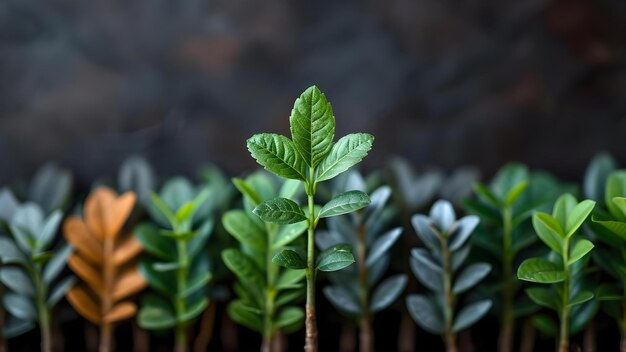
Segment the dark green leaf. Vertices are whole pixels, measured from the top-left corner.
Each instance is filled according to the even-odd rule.
[[[626,223],[624,222],[614,221],[608,220],[606,221],[598,219],[594,214],[592,217],[592,221],[593,221],[603,226],[609,230],[613,233],[619,236],[626,241]]]
[[[443,292],[443,283],[441,267],[437,265],[431,260],[427,260],[428,256],[422,255],[424,252],[419,252],[414,249],[412,252],[413,256],[409,259],[410,263],[410,268],[416,277],[423,285],[432,290],[439,293]]]
[[[247,305],[243,302],[239,300],[235,300],[230,303],[227,308],[229,316],[236,322],[258,332],[263,332],[263,322],[261,312],[254,308]]]
[[[181,315],[177,318],[178,323],[187,323],[191,321],[197,317],[205,310],[209,303],[208,297],[201,297],[191,304],[186,307],[186,311]]]
[[[280,224],[290,224],[300,222],[306,220],[306,216],[298,204],[291,200],[283,198],[276,198],[262,202],[253,211],[256,215],[260,217],[263,221]]]
[[[282,308],[276,318],[275,325],[276,328],[282,328],[287,327],[296,323],[303,321],[304,317],[304,312],[302,308],[293,306]]]
[[[475,183],[473,186],[474,191],[485,201],[491,205],[497,208],[498,208],[502,205],[502,201],[498,199],[496,195],[493,194],[489,188],[485,185],[481,183]]]
[[[620,171],[615,171],[610,174],[607,180],[605,192],[605,204],[609,211],[612,216],[617,220],[622,222],[626,222],[626,216],[613,201],[613,198],[618,197],[622,197],[626,196],[626,171],[622,170],[618,170]]]
[[[0,332],[3,338],[9,339],[23,334],[33,329],[36,325],[34,321],[28,320],[24,320],[13,318],[12,320],[11,318],[6,322],[6,326]]]
[[[530,258],[521,263],[518,269],[517,274],[518,279],[526,281],[541,283],[555,283],[563,281],[565,277],[565,275],[561,267],[547,260],[540,258]]]
[[[254,135],[247,140],[247,147],[254,159],[267,170],[279,176],[290,179],[306,180],[306,166],[305,162],[296,151],[296,149],[292,141],[283,136],[276,134],[263,133]]]
[[[264,283],[265,281],[262,275],[256,268],[252,261],[238,249],[230,248],[222,251],[222,258],[225,264],[241,281],[257,287],[265,287]]]
[[[532,318],[532,322],[535,327],[544,334],[550,336],[554,336],[558,333],[559,329],[558,327],[552,318],[548,316],[543,314],[539,314]]]
[[[507,205],[512,206],[517,200],[522,193],[528,186],[528,181],[525,181],[518,184],[509,191],[506,195],[506,196],[504,200]]]
[[[331,106],[326,99],[325,95],[315,86],[311,86],[301,94],[299,98],[295,101],[290,117],[290,128],[295,148],[309,166],[315,168],[331,150],[335,132],[335,120]]]
[[[142,275],[148,282],[151,287],[160,292],[166,295],[173,296],[177,291],[177,287],[176,282],[175,273],[171,272],[159,272],[153,268],[153,261],[147,260],[142,260],[139,262],[138,269]]]
[[[595,246],[589,240],[581,239],[577,241],[572,250],[568,261],[568,265],[571,265],[579,260],[592,250]]]
[[[614,301],[612,300],[618,301],[622,299],[623,295],[615,289],[615,288],[608,284],[601,284],[597,289],[595,293],[595,296],[596,300],[603,301]]]
[[[541,306],[546,307],[558,311],[560,306],[558,296],[555,292],[548,288],[542,287],[530,287],[525,290],[528,296],[532,301]]]
[[[402,274],[399,274],[388,278],[379,285],[372,293],[370,306],[369,308],[371,312],[375,313],[386,308],[394,302],[400,295],[406,286],[408,279],[406,275]]]
[[[349,192],[342,193],[333,198],[326,204],[323,207],[320,211],[318,216],[321,218],[336,216],[348,213],[364,208],[370,204],[370,200],[367,194],[361,191],[347,191]]]
[[[491,300],[484,300],[472,303],[462,308],[455,317],[454,322],[452,328],[454,332],[458,332],[463,330],[469,327],[479,320],[488,312],[492,305]]]
[[[460,272],[454,283],[453,287],[453,291],[455,294],[459,294],[469,289],[475,285],[481,280],[488,275],[491,270],[491,265],[484,263],[476,263],[468,266]]]
[[[282,225],[278,231],[272,245],[273,248],[276,249],[280,248],[290,243],[294,240],[301,236],[307,229],[307,222],[299,222],[292,224]]]
[[[298,247],[287,247],[283,249],[272,258],[272,262],[283,267],[290,269],[304,269],[307,267],[306,262],[306,255],[302,249]]]
[[[366,262],[365,264],[369,267],[371,266],[386,253],[391,247],[395,243],[402,233],[402,228],[398,227],[391,230],[382,235],[375,240],[369,247],[370,250],[367,256]]]
[[[587,168],[583,180],[583,195],[588,198],[598,201],[604,200],[605,185],[609,174],[616,168],[616,164],[613,158],[608,153],[602,153],[595,156]]]
[[[337,309],[344,312],[354,315],[360,315],[361,311],[359,303],[358,298],[353,296],[351,293],[344,288],[340,286],[330,286],[324,287],[323,292],[325,296],[333,305]]]
[[[46,304],[49,307],[54,307],[65,295],[68,290],[75,284],[76,280],[75,276],[64,277],[50,292]]]
[[[26,295],[33,297],[35,296],[35,288],[32,280],[22,268],[13,266],[5,266],[0,268],[0,281],[7,287],[11,290],[19,294]]]
[[[575,296],[570,299],[568,306],[569,307],[582,304],[594,298],[594,294],[592,292],[588,291],[579,291]]]
[[[46,213],[50,213],[55,209],[62,207],[64,202],[67,200],[70,194],[72,185],[72,176],[70,172],[63,169],[52,163],[48,163],[41,167],[37,172],[33,179],[28,191],[28,199],[40,205]]]
[[[148,294],[142,301],[142,305],[137,317],[138,324],[141,328],[149,330],[165,330],[173,328],[176,324],[176,318],[175,313],[169,302],[158,296],[153,294]]]
[[[350,265],[355,262],[355,260],[352,254],[352,249],[350,245],[344,244],[340,244],[332,247],[320,253],[317,259],[317,269],[321,271],[329,272],[330,271],[336,271],[344,268]]]
[[[249,246],[261,252],[265,251],[266,247],[266,235],[264,231],[255,224],[243,210],[230,210],[223,215],[222,220],[223,225],[226,230],[241,243]]]
[[[305,270],[299,270],[285,269],[280,275],[274,287],[278,290],[297,288],[302,287],[302,281],[305,276]]]
[[[357,164],[367,155],[373,144],[374,138],[372,135],[365,133],[357,133],[347,135],[339,139],[333,146],[329,153],[323,160],[319,166],[317,177],[317,181],[323,181],[331,179],[347,170],[351,167]]]
[[[414,294],[407,297],[407,308],[411,316],[416,323],[425,330],[433,334],[441,334],[445,332],[445,324],[443,314],[437,308],[437,304],[436,304],[425,296],[420,294]]]
[[[504,166],[500,169],[492,182],[491,187],[495,195],[501,199],[505,199],[508,194],[521,183],[528,181],[529,176],[528,170],[526,166],[518,163],[511,163]]]
[[[135,237],[136,237],[148,253],[154,255],[160,259],[168,261],[176,261],[177,257],[176,242],[170,238],[160,235],[158,227],[150,223],[142,223],[135,227],[134,232]]]

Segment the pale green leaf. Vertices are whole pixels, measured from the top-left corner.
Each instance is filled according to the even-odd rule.
[[[579,260],[592,250],[594,247],[593,243],[586,239],[581,239],[577,241],[572,250],[568,261],[568,265],[571,265]]]
[[[336,271],[344,268],[350,265],[355,262],[355,260],[352,254],[352,249],[350,245],[344,244],[340,244],[332,247],[320,253],[317,259],[317,269],[321,271]]]
[[[272,262],[276,264],[284,267],[290,269],[305,269],[307,265],[306,264],[306,255],[301,248],[293,247],[288,247],[283,249],[272,258]]]
[[[542,241],[557,253],[562,254],[563,252],[563,240],[564,234],[561,226],[555,218],[546,213],[535,213],[532,219],[533,226],[537,234]]]
[[[336,196],[323,206],[318,215],[321,218],[342,215],[348,213],[367,207],[370,203],[370,199],[368,195],[361,191],[352,190],[354,191],[345,192]]]
[[[255,222],[251,220],[247,213],[242,210],[230,210],[223,215],[222,219],[222,223],[227,232],[235,238],[241,243],[249,246],[259,251],[264,251],[266,247],[266,235],[263,229],[259,228]]]
[[[565,274],[562,269],[556,264],[541,258],[529,258],[522,262],[518,269],[517,274],[518,279],[526,281],[541,283],[555,283],[563,281],[565,277]]]
[[[591,200],[584,200],[576,205],[567,215],[565,230],[566,228],[566,236],[568,237],[572,236],[575,232],[583,223],[592,211],[595,205],[595,202]]]
[[[282,247],[290,243],[294,240],[300,236],[307,230],[307,226],[306,222],[298,222],[298,223],[283,225],[280,227],[274,239],[274,243],[272,244],[272,248],[277,249]]]
[[[317,174],[317,181],[323,181],[331,179],[347,170],[351,167],[357,164],[367,155],[373,144],[374,138],[372,135],[365,133],[356,133],[347,135],[339,139],[330,152],[324,159],[319,166]]]
[[[438,305],[424,295],[418,294],[408,295],[406,302],[408,312],[416,323],[425,330],[433,334],[442,334],[445,330],[445,321],[442,312],[438,309]]]

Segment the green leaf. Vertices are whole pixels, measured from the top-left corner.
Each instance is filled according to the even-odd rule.
[[[352,254],[352,249],[350,245],[346,244],[338,244],[320,253],[317,259],[317,268],[318,270],[327,272],[340,270],[350,265],[355,262],[355,260]]]
[[[559,254],[563,254],[563,240],[564,234],[558,221],[547,213],[535,213],[532,218],[533,226],[537,234],[542,241],[553,250]]]
[[[45,304],[49,307],[53,307],[64,297],[66,293],[76,282],[76,277],[72,276],[63,278],[51,291]]]
[[[370,199],[368,195],[361,191],[354,190],[339,194],[324,205],[320,211],[318,216],[322,218],[346,214],[366,207],[370,204]]]
[[[505,201],[506,205],[512,206],[516,201],[522,193],[528,186],[528,181],[525,181],[518,184],[506,194]]]
[[[613,202],[613,198],[618,197],[626,197],[626,170],[619,170],[611,173],[607,180],[605,192],[605,204],[609,211],[612,216],[617,220],[622,222],[626,222],[626,216],[617,205]]]
[[[278,290],[297,288],[302,287],[302,281],[305,276],[305,270],[299,270],[285,269],[280,275],[274,287]]]
[[[4,294],[3,299],[4,306],[7,311],[12,315],[17,318],[25,320],[29,320],[33,321],[37,319],[37,313],[35,305],[29,298],[21,294],[9,292]]]
[[[121,192],[125,192],[132,191],[136,193],[140,203],[144,205],[149,204],[150,198],[150,194],[156,187],[156,176],[151,166],[144,158],[136,156],[132,156],[127,158],[120,167],[118,174],[118,187]]]
[[[608,153],[602,153],[595,156],[587,168],[583,180],[583,193],[584,197],[592,199],[596,201],[600,201],[604,200],[605,185],[609,174],[616,168],[616,164],[613,158]]]
[[[571,298],[569,302],[568,307],[571,307],[577,305],[582,304],[594,298],[594,294],[592,292],[588,291],[580,291],[572,298]]]
[[[225,264],[241,281],[260,288],[265,286],[265,281],[262,275],[255,266],[252,260],[249,258],[238,249],[230,248],[222,251],[222,258]]]
[[[302,249],[298,247],[287,247],[283,249],[272,258],[272,262],[283,267],[290,269],[304,269],[307,267],[306,260],[306,255]]]
[[[149,330],[165,330],[173,328],[176,324],[176,318],[175,313],[169,302],[162,298],[154,294],[148,294],[142,301],[142,305],[137,317],[138,324],[141,328]]]
[[[618,301],[622,299],[623,295],[615,289],[615,288],[608,284],[601,284],[597,289],[595,293],[596,300],[601,301]]]
[[[303,321],[304,317],[304,312],[301,307],[290,306],[282,309],[281,310],[276,318],[274,325],[277,328],[281,328],[289,326],[299,322]]]
[[[22,268],[13,266],[6,266],[0,268],[0,281],[7,287],[11,290],[15,292],[23,295],[27,295],[31,297],[35,297],[35,287],[32,280]]]
[[[597,223],[603,226],[613,233],[619,236],[626,241],[626,224],[625,222],[613,221],[610,220],[606,221],[598,219],[594,214],[592,217],[592,221]]]
[[[565,275],[561,267],[547,260],[540,258],[529,258],[522,262],[518,269],[517,275],[518,279],[538,283],[555,283],[563,281],[565,277]]]
[[[307,229],[307,222],[299,222],[292,224],[282,225],[278,231],[274,239],[274,243],[272,244],[272,248],[277,249],[282,247],[290,243],[294,240],[301,236]]]
[[[282,291],[278,294],[275,303],[276,307],[280,307],[300,300],[304,297],[305,293],[305,288],[300,288],[298,289],[294,289]]]
[[[187,202],[189,203],[186,203],[178,209],[175,215],[175,217],[178,222],[182,222],[186,220],[191,219],[196,209],[196,205],[192,202]]]
[[[151,223],[142,223],[134,228],[134,234],[137,239],[142,245],[147,252],[163,260],[170,261],[177,261],[177,256],[176,242],[170,238],[160,235],[158,227]]]
[[[264,201],[253,210],[253,213],[260,217],[263,221],[280,224],[290,224],[300,222],[306,220],[306,216],[298,204],[291,200],[284,198],[276,198]]]
[[[556,201],[554,206],[552,215],[558,222],[563,230],[563,234],[567,228],[567,220],[568,216],[576,206],[578,204],[575,197],[568,193],[560,196]]]
[[[33,329],[37,324],[33,321],[29,320],[13,319],[9,319],[6,323],[5,327],[0,331],[0,334],[6,339],[10,339],[17,336],[21,335]]]
[[[252,202],[255,207],[263,201],[261,197],[252,186],[242,179],[238,178],[233,178],[232,181],[235,186],[243,196],[248,198]]]
[[[265,251],[266,247],[266,233],[254,223],[250,218],[247,213],[242,210],[230,210],[223,215],[222,222],[225,229],[235,238],[241,243],[249,246],[261,252]]]
[[[343,287],[335,285],[333,286],[328,286],[323,288],[323,292],[325,296],[331,303],[335,308],[343,312],[353,315],[357,316],[361,314],[361,310],[358,298],[353,296],[350,292]]]
[[[176,224],[177,220],[175,215],[162,198],[156,193],[152,192],[150,195],[152,203],[151,204],[160,212],[154,215],[158,214],[164,216],[171,226],[175,226],[173,225]]]
[[[478,194],[485,201],[493,206],[498,208],[501,207],[502,203],[491,191],[487,186],[481,183],[475,183],[473,186],[474,192]]]
[[[589,240],[583,239],[579,239],[576,243],[573,248],[568,261],[568,265],[571,265],[579,260],[593,249],[594,245]]]
[[[263,133],[254,135],[247,140],[247,147],[254,159],[267,170],[279,176],[290,179],[302,180],[306,180],[306,166],[304,161],[297,152],[293,142],[286,137],[276,134]]]
[[[28,199],[40,205],[46,213],[50,213],[55,209],[62,207],[69,196],[71,191],[73,178],[71,173],[53,163],[47,163],[38,170],[28,190]]]
[[[526,293],[531,300],[537,304],[541,306],[546,307],[558,311],[560,306],[560,302],[558,300],[558,295],[553,291],[549,288],[541,287],[530,287],[525,290]]]
[[[441,200],[437,200],[431,208],[429,216],[436,227],[442,232],[449,232],[454,224],[456,219],[456,216],[452,205],[449,201]]]
[[[391,230],[387,232],[379,237],[369,246],[370,250],[367,256],[366,263],[365,261],[366,266],[370,267],[384,255],[398,239],[402,233],[402,228],[398,227]]]
[[[53,257],[49,260],[44,269],[42,278],[45,283],[50,284],[59,274],[64,268],[69,257],[73,251],[73,247],[69,244],[65,244],[64,246],[57,250]]]
[[[535,327],[544,334],[550,336],[554,336],[558,333],[559,329],[552,318],[547,315],[543,314],[539,314],[532,317],[532,322]]]
[[[259,311],[256,309],[247,305],[240,300],[236,300],[231,302],[228,306],[227,310],[229,315],[234,321],[251,329],[259,332],[263,332],[263,324],[262,317]]]
[[[409,313],[416,323],[425,330],[433,334],[443,334],[445,331],[445,324],[443,314],[437,309],[438,305],[424,295],[418,294],[413,294],[408,296],[406,302]]]
[[[183,314],[178,317],[177,322],[180,323],[187,323],[191,321],[201,314],[205,310],[209,303],[208,297],[201,297],[191,304],[187,306],[186,310]]]
[[[500,169],[492,181],[491,188],[494,194],[501,199],[505,199],[508,194],[521,183],[528,181],[529,175],[528,169],[525,165],[518,163],[509,163]]]
[[[142,275],[149,283],[150,287],[161,293],[169,296],[173,296],[177,292],[177,288],[175,274],[172,272],[160,272],[154,269],[153,264],[155,263],[151,260],[145,259],[139,262],[138,266],[138,270]]]
[[[491,270],[491,265],[484,263],[476,263],[468,266],[459,274],[454,283],[453,288],[453,293],[458,294],[464,292],[472,287],[477,284],[481,280],[488,275]]]
[[[12,240],[4,236],[0,236],[0,261],[4,264],[27,264],[28,262],[26,257],[14,243]]]
[[[438,234],[431,223],[431,220],[426,216],[421,214],[417,214],[411,218],[411,222],[416,233],[423,243],[427,246],[433,251],[437,252],[440,251],[440,247],[441,245],[439,241]]]
[[[356,133],[354,134],[349,134],[339,139],[333,146],[329,154],[324,159],[319,166],[317,177],[317,181],[319,182],[331,179],[347,170],[351,167],[357,164],[367,155],[373,144],[374,138],[372,135],[365,133]]]
[[[492,305],[492,300],[483,300],[476,302],[472,303],[462,308],[455,317],[454,322],[452,328],[454,332],[458,332],[463,330],[469,327],[479,320],[488,312]]]
[[[371,312],[375,313],[384,309],[391,305],[400,295],[405,288],[408,280],[407,276],[403,274],[400,274],[393,276],[386,279],[373,291],[369,308]]]
[[[295,148],[309,166],[315,168],[331,150],[335,132],[335,120],[331,106],[326,99],[325,95],[315,86],[311,86],[303,92],[295,102],[290,117],[290,128]]]
[[[299,196],[299,194],[303,191],[302,182],[296,180],[290,179],[286,179],[283,183],[279,191],[279,197],[284,198],[290,199],[294,199]]]
[[[411,251],[412,256],[409,260],[410,267],[415,276],[423,285],[432,290],[439,293],[442,293],[444,288],[443,281],[443,270],[439,264],[435,262],[433,256],[424,249],[420,248],[416,248]]]
[[[449,251],[455,251],[462,247],[466,242],[472,233],[478,225],[480,221],[479,217],[474,215],[468,215],[458,220],[455,224],[454,229],[450,235],[449,240]]]
[[[36,248],[45,249],[52,241],[58,230],[60,222],[61,222],[63,215],[60,210],[56,210],[45,219],[44,225],[40,232],[35,234]]]
[[[572,210],[567,216],[566,225],[566,236],[571,237],[574,233],[583,223],[592,211],[595,205],[595,202],[591,200],[584,200],[576,205]]]

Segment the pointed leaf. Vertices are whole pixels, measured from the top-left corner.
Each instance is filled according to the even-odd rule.
[[[76,277],[71,276],[63,278],[51,291],[45,304],[49,307],[53,307],[65,296],[67,292],[76,282]]]
[[[345,244],[340,244],[332,247],[320,253],[317,259],[317,269],[321,271],[336,271],[344,268],[350,265],[355,262],[355,260],[352,254],[352,246]]]
[[[379,285],[372,293],[370,306],[369,308],[371,312],[377,312],[386,308],[394,302],[401,294],[406,286],[408,279],[406,275],[402,274],[399,274],[388,278]]]
[[[290,179],[302,180],[306,180],[306,166],[305,162],[296,151],[296,149],[292,141],[283,136],[275,134],[264,133],[254,135],[247,140],[247,147],[254,159],[267,170],[279,176]]]
[[[265,251],[266,247],[266,240],[264,231],[255,224],[243,210],[230,210],[223,215],[222,220],[222,224],[227,231],[241,243],[249,246],[261,252]]]
[[[150,223],[142,223],[135,227],[134,232],[135,237],[139,240],[147,252],[163,260],[173,261],[177,259],[177,254],[175,241],[159,234],[159,230],[158,227]]]
[[[317,181],[319,182],[331,179],[347,170],[351,167],[357,164],[367,155],[373,144],[374,138],[372,135],[365,133],[357,133],[347,135],[339,139],[319,166],[319,170],[317,174]]]
[[[398,227],[387,232],[379,237],[371,244],[369,252],[365,263],[368,267],[371,266],[392,247],[402,233],[402,228]]]
[[[454,283],[453,287],[453,291],[456,295],[464,292],[469,289],[475,285],[488,275],[491,270],[491,265],[484,263],[476,263],[468,266],[460,272]]]
[[[536,232],[540,239],[548,246],[557,253],[562,254],[563,252],[563,241],[562,239],[565,235],[558,221],[547,213],[536,213],[532,219],[533,225]]]
[[[425,296],[420,294],[408,295],[406,304],[410,315],[417,324],[425,330],[433,334],[442,334],[445,330],[445,324],[443,314],[438,310],[437,305]]]
[[[566,232],[567,228],[567,220],[568,216],[578,204],[576,198],[571,194],[567,193],[560,196],[555,203],[552,214],[552,217],[555,218],[560,225],[564,236]]]
[[[187,323],[191,321],[197,317],[205,310],[209,303],[208,297],[202,297],[190,305],[188,305],[186,311],[176,320],[180,323]]]
[[[43,281],[49,285],[59,274],[65,266],[69,257],[73,251],[73,247],[67,244],[65,245],[56,251],[56,252],[46,265],[43,271]]]
[[[141,328],[151,330],[164,330],[173,328],[176,324],[176,320],[175,313],[169,302],[154,294],[148,294],[142,301],[142,305],[137,317],[138,324]]]
[[[62,212],[59,210],[55,210],[45,221],[43,227],[39,233],[35,234],[36,246],[37,248],[42,249],[46,248],[52,241],[58,230],[60,222],[63,216]]]
[[[290,224],[300,222],[306,220],[306,216],[298,204],[291,200],[283,198],[277,198],[265,201],[258,205],[253,211],[253,213],[260,217],[263,221],[280,224]]]
[[[262,199],[260,195],[257,192],[252,186],[242,179],[238,178],[233,178],[232,181],[235,186],[240,192],[241,194],[252,202],[254,206],[256,206],[261,203]],[[287,198],[289,197],[284,197]]]
[[[321,218],[336,216],[352,212],[366,207],[371,203],[368,195],[361,191],[349,191],[338,195],[329,201],[320,211],[318,216]]]
[[[481,198],[491,205],[495,207],[500,207],[502,203],[502,201],[498,199],[496,195],[493,194],[489,188],[485,185],[481,183],[474,183],[473,188],[474,192],[478,194]]]
[[[454,332],[458,332],[463,330],[469,327],[479,320],[488,312],[492,305],[491,300],[483,300],[476,302],[472,303],[462,308],[456,316],[452,328]]]
[[[619,236],[625,241],[626,241],[626,224],[625,222],[613,221],[610,220],[606,221],[600,219],[593,215],[592,217],[592,221],[597,223],[603,226],[613,233]]]
[[[261,274],[255,266],[251,259],[250,259],[237,249],[230,248],[222,251],[222,258],[226,266],[242,281],[258,287],[263,287],[265,281]]]
[[[477,226],[480,221],[479,217],[474,215],[470,215],[462,218],[457,221],[454,227],[454,229],[450,236],[449,243],[449,250],[454,251],[458,250],[465,243],[472,233]]]
[[[567,216],[566,225],[566,236],[569,237],[573,235],[576,230],[580,227],[592,211],[595,205],[595,202],[590,200],[584,200],[576,205],[572,210]]]
[[[548,288],[542,287],[530,287],[525,290],[526,293],[531,300],[537,304],[541,306],[546,307],[558,311],[560,304],[558,300],[558,295],[556,295],[554,291]]]
[[[518,269],[517,274],[518,279],[526,281],[541,283],[555,283],[563,281],[565,277],[565,275],[561,267],[547,260],[540,258],[530,258],[521,263]]]
[[[296,270],[299,269],[305,269],[307,265],[306,264],[306,255],[302,249],[297,247],[288,247],[284,248],[272,258],[272,262],[283,267]]]
[[[568,265],[571,265],[579,260],[593,249],[594,245],[589,240],[581,239],[577,241],[572,250],[568,261]]]
[[[292,224],[282,225],[278,231],[274,239],[274,243],[272,244],[272,248],[277,249],[282,247],[290,243],[299,237],[307,230],[307,226],[306,222],[300,222]]]
[[[569,307],[582,304],[594,298],[594,294],[592,292],[588,291],[579,291],[574,297],[570,299],[568,306]]]
[[[350,314],[357,315],[361,314],[361,310],[359,304],[358,298],[352,296],[349,291],[344,288],[340,286],[328,286],[323,288],[323,292],[325,297],[329,300],[334,307],[339,310]]]
[[[528,186],[528,181],[525,181],[518,184],[507,193],[505,199],[505,203],[510,206],[513,205],[522,193]]]

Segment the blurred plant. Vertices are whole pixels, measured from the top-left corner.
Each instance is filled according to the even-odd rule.
[[[151,194],[156,188],[156,176],[150,164],[143,158],[139,156],[130,156],[122,164],[118,172],[117,188],[121,192],[134,192],[137,196],[138,203],[145,207],[149,206],[151,202]]]
[[[569,351],[570,324],[573,317],[569,314],[572,307],[585,303],[594,297],[594,293],[583,289],[582,280],[583,271],[587,263],[585,256],[595,247],[589,240],[575,236],[578,230],[594,208],[595,202],[591,200],[585,200],[578,203],[572,194],[566,194],[558,198],[551,215],[543,212],[534,213],[533,218],[533,226],[539,238],[552,250],[548,259],[536,257],[524,260],[517,270],[517,277],[521,280],[545,284],[552,284],[550,288],[534,286],[525,290],[530,299],[539,305],[557,311],[559,315],[560,325],[558,351],[565,352]]]
[[[142,259],[139,264],[139,270],[155,293],[149,293],[143,298],[138,320],[140,327],[150,330],[162,330],[175,328],[175,351],[187,351],[187,327],[208,307],[207,285],[212,278],[212,268],[205,246],[213,230],[214,220],[211,213],[211,205],[208,201],[212,194],[208,186],[194,187],[188,180],[181,178],[173,178],[165,184],[159,194],[152,193],[152,202],[148,209],[155,223],[142,223],[135,228],[135,236],[154,258]]]
[[[136,313],[138,307],[128,298],[146,287],[147,283],[139,273],[135,265],[135,259],[144,249],[132,234],[125,231],[124,226],[134,206],[136,197],[134,193],[128,192],[118,196],[111,188],[99,187],[90,194],[85,201],[83,218],[74,216],[67,219],[64,224],[65,239],[74,246],[76,252],[70,256],[68,264],[72,271],[82,280],[67,292],[67,299],[79,314],[100,327],[100,352],[112,351],[113,328],[115,323],[133,317]]]
[[[616,170],[615,161],[608,155],[598,155],[591,163],[587,170],[584,182],[586,195],[601,202],[594,210],[590,227],[597,240],[593,255],[593,260],[609,277],[595,291],[596,299],[602,302],[607,314],[615,320],[620,330],[621,336],[620,350],[626,352],[626,206],[626,170]]]
[[[223,251],[222,256],[224,263],[239,279],[234,288],[240,298],[228,304],[228,313],[234,321],[262,334],[263,338],[262,351],[277,350],[274,339],[278,331],[289,333],[301,328],[304,318],[304,312],[302,308],[290,304],[304,297],[303,280],[305,276],[304,270],[284,269],[272,262],[272,258],[289,244],[301,236],[307,228],[306,223],[302,222],[284,225],[279,225],[262,221],[252,213],[253,209],[266,200],[279,197],[295,200],[302,188],[297,180],[285,180],[278,193],[271,179],[266,174],[258,172],[249,176],[244,180],[236,178],[233,182],[243,195],[244,209],[231,210],[224,214],[222,221],[225,228],[240,244],[240,249],[230,248]]]
[[[323,293],[336,309],[356,320],[360,328],[360,351],[374,351],[374,332],[372,326],[374,314],[390,306],[400,296],[406,285],[408,277],[404,274],[398,274],[390,277],[379,283],[389,264],[391,255],[389,251],[403,232],[400,226],[384,232],[393,215],[393,210],[385,206],[391,194],[391,189],[387,186],[381,186],[370,193],[371,205],[352,213],[352,217],[340,216],[327,219],[329,231],[320,231],[316,236],[316,244],[323,250],[345,242],[356,248],[356,265],[337,272],[330,273],[329,277],[333,284],[324,288]],[[349,190],[367,191],[366,182],[358,171],[352,171],[343,175],[347,181],[335,188],[339,193]]]
[[[31,330],[38,322],[40,329],[42,342],[41,349],[48,352],[52,350],[51,328],[52,320],[52,309],[63,297],[68,289],[74,284],[75,278],[71,276],[58,280],[59,275],[63,270],[72,251],[72,247],[66,244],[60,244],[55,250],[48,250],[54,242],[62,217],[62,211],[57,209],[46,217],[40,206],[32,202],[28,202],[21,205],[14,204],[12,209],[6,209],[8,203],[2,202],[3,211],[13,214],[8,224],[12,237],[0,236],[0,259],[3,265],[0,269],[0,281],[11,291],[3,296],[4,307],[15,319],[9,321],[2,331],[5,337],[10,338]]]
[[[435,294],[412,294],[407,297],[407,308],[412,317],[422,328],[431,333],[442,335],[447,351],[457,351],[456,340],[456,333],[470,327],[487,313],[493,303],[488,299],[470,303],[457,311],[458,295],[475,286],[490,272],[491,266],[486,263],[475,263],[467,266],[457,274],[456,273],[463,265],[470,251],[471,245],[469,238],[479,222],[479,217],[470,214],[458,220],[450,202],[440,200],[434,204],[428,217],[424,215],[414,215],[412,221],[415,231],[427,248],[414,248],[411,252],[411,269],[418,280]]]
[[[370,203],[369,197],[361,191],[351,191],[338,195],[320,209],[316,208],[314,200],[318,183],[334,178],[362,160],[372,147],[374,137],[366,133],[348,134],[334,143],[335,121],[331,106],[324,95],[315,85],[305,90],[295,102],[290,117],[291,140],[282,135],[265,133],[252,136],[247,142],[248,149],[257,162],[269,171],[283,178],[294,179],[303,182],[308,201],[308,208],[306,214],[296,202],[286,198],[276,198],[264,201],[253,210],[264,221],[284,225],[306,221],[308,232],[306,254],[302,247],[285,248],[272,259],[276,264],[292,269],[305,269],[307,283],[305,351],[317,351],[317,331],[315,307],[315,281],[317,270],[326,271],[340,270],[354,262],[354,258],[348,245],[337,245],[321,253],[316,260],[315,252],[314,235],[319,219],[345,214],[365,207]]]
[[[542,210],[553,202],[567,187],[560,184],[551,176],[543,172],[529,172],[525,165],[517,163],[511,163],[502,167],[495,176],[489,186],[476,182],[474,189],[478,197],[464,200],[464,208],[469,212],[478,215],[481,221],[474,236],[474,243],[491,261],[499,278],[486,284],[485,287],[500,291],[500,298],[495,307],[499,310],[501,328],[498,343],[498,350],[502,352],[512,351],[514,342],[515,320],[537,310],[536,305],[526,303],[523,299],[517,300],[521,285],[515,278],[514,268],[519,259],[519,254],[537,241],[529,220],[533,211]],[[521,342],[528,344],[532,342],[526,336]]]

